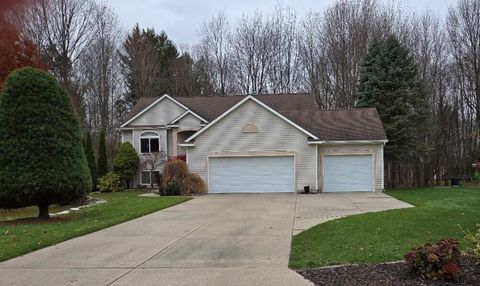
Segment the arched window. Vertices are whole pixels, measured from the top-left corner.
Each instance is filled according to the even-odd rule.
[[[143,132],[140,136],[140,151],[142,154],[145,153],[158,153],[160,149],[159,142],[160,140],[160,136],[155,132]]]

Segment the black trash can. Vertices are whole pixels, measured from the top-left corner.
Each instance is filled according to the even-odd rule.
[[[304,186],[304,192],[308,194],[310,191],[310,186]]]
[[[452,178],[451,181],[451,186],[454,187],[458,187],[460,184],[460,179],[456,178]]]

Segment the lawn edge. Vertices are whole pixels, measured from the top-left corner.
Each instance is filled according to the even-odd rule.
[[[19,257],[23,256],[30,253],[49,247],[51,247],[64,242],[90,234],[100,231],[104,229],[122,224],[132,220],[140,218],[154,213],[160,211],[165,210],[172,207],[189,201],[195,198],[188,196],[184,197],[180,196],[175,196],[179,198],[184,198],[184,200],[175,203],[166,207],[148,212],[139,216],[134,217],[105,226],[99,228],[95,228],[90,231],[86,231],[86,232],[78,235],[74,235],[65,239],[57,241],[51,244],[40,246],[42,247],[35,248],[30,251],[25,252],[15,256],[8,257],[4,259],[0,257],[0,263]]]

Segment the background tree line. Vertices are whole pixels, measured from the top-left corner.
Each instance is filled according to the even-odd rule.
[[[430,11],[411,12],[404,7],[373,0],[339,0],[320,13],[314,11],[300,17],[293,8],[279,6],[266,14],[259,12],[231,20],[221,11],[205,20],[199,29],[199,42],[191,47],[175,45],[164,32],[137,26],[128,31],[123,31],[114,10],[92,0],[25,0],[1,18],[14,26],[27,49],[33,45],[37,47],[25,61],[37,60],[37,51],[46,66],[69,92],[84,130],[93,132],[94,146],[102,129],[106,132],[109,161],[114,155],[119,138],[116,128],[137,100],[143,96],[158,96],[167,93],[177,96],[202,96],[217,95],[308,92],[314,94],[318,108],[353,108],[359,103],[359,87],[366,56],[374,41],[394,35],[401,46],[406,48],[416,70],[416,79],[421,85],[426,108],[417,114],[423,113],[415,123],[424,127],[415,129],[410,137],[415,140],[410,156],[399,159],[395,168],[387,164],[386,181],[388,186],[424,185],[441,184],[452,177],[470,178],[473,172],[471,164],[479,158],[478,150],[480,119],[480,0],[460,0],[444,15],[438,15]]]

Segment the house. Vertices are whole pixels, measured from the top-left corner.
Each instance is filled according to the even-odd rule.
[[[170,157],[185,155],[190,171],[200,175],[207,184],[209,193],[299,192],[307,186],[312,190],[327,192],[364,191],[383,191],[384,184],[383,150],[387,140],[380,117],[375,108],[362,108],[338,110],[316,110],[314,98],[306,93],[286,95],[274,95],[211,97],[173,97],[166,95],[159,98],[142,98],[134,107],[120,128],[123,142],[131,142],[141,158],[160,153]],[[135,177],[134,185],[149,185],[151,180],[161,173],[161,165],[142,169]]]

